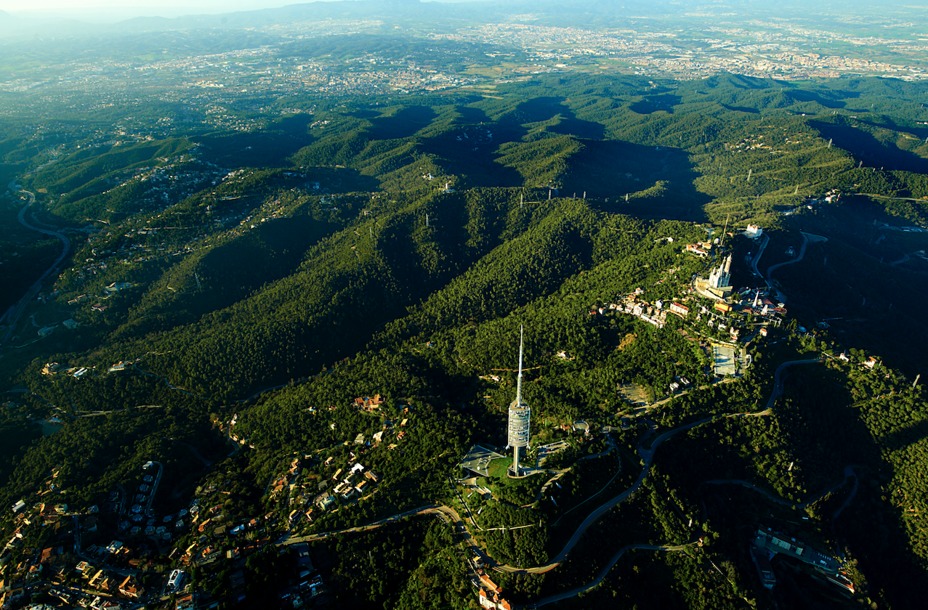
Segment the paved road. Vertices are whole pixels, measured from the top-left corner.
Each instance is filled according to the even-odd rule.
[[[706,480],[704,484],[715,485],[734,485],[749,489],[763,496],[770,501],[783,506],[804,509],[819,501],[829,494],[837,491],[845,485],[849,479],[854,478],[854,485],[851,492],[842,504],[833,514],[833,519],[837,518],[849,504],[856,494],[859,481],[853,466],[846,466],[844,470],[842,480],[803,502],[792,501],[754,484],[749,481],[738,479],[722,479]]]
[[[771,410],[776,401],[782,394],[784,390],[784,386],[782,376],[784,371],[790,367],[800,365],[817,363],[821,362],[821,357],[817,357],[813,359],[794,360],[781,363],[775,371],[774,380],[774,387],[768,400],[766,408]]]
[[[763,277],[758,268],[759,262],[769,242],[769,236],[765,234],[761,236],[762,240],[757,253],[754,257],[752,261],[752,267],[754,274],[758,277]]]
[[[769,288],[774,289],[772,282],[772,277],[773,273],[784,266],[796,264],[803,260],[807,250],[808,244],[828,241],[827,237],[804,232],[801,232],[802,242],[798,256],[791,260],[775,264],[768,268],[765,279],[766,284]],[[781,291],[777,290],[780,300],[786,302],[786,298]]]
[[[504,564],[494,566],[494,570],[510,573],[544,573],[554,569],[563,562],[589,528],[610,510],[628,498],[640,488],[650,471],[656,450],[661,444],[675,435],[707,423],[725,418],[748,416],[762,416],[769,415],[770,411],[766,409],[759,412],[717,415],[701,419],[664,432],[655,438],[648,448],[640,447],[639,452],[643,460],[642,470],[634,483],[621,493],[605,502],[589,514],[578,527],[562,549],[550,562],[542,566],[526,567],[509,566]],[[285,546],[305,542],[317,541],[332,536],[370,531],[406,518],[424,514],[439,514],[455,523],[464,523],[459,514],[453,508],[443,505],[429,505],[413,509],[360,526],[297,537],[284,536],[277,544]],[[653,548],[648,545],[634,545],[627,548]],[[653,547],[654,550],[673,550],[673,547]],[[615,562],[621,556],[621,552],[615,558]]]
[[[842,504],[835,511],[832,516],[832,521],[836,521],[840,515],[850,504],[855,497],[859,489],[859,477],[855,471],[853,466],[849,465],[844,468],[844,476],[845,478],[842,485],[850,478],[853,478],[854,482],[850,493]]]
[[[775,271],[785,266],[795,264],[801,262],[804,258],[809,241],[807,236],[805,233],[801,233],[802,237],[802,242],[798,256],[793,259],[775,264],[771,266],[767,269],[766,278],[768,282],[768,286],[772,276]]]
[[[798,256],[794,259],[775,264],[771,266],[767,269],[766,275],[762,274],[759,269],[759,262],[769,242],[769,238],[764,234],[763,239],[764,239],[751,263],[754,274],[763,279],[769,289],[776,292],[779,296],[780,300],[786,301],[785,295],[773,285],[772,276],[775,271],[785,266],[799,263],[803,260],[806,253],[808,244],[818,242],[827,241],[827,237],[801,232],[802,242]]]
[[[585,533],[587,529],[595,523],[610,510],[638,491],[650,472],[656,450],[665,441],[680,433],[710,422],[725,418],[753,415],[758,416],[768,415],[770,411],[766,410],[755,413],[726,414],[708,417],[668,430],[657,436],[648,448],[639,447],[639,453],[643,460],[642,470],[633,484],[623,492],[605,502],[589,514],[577,529],[558,554],[546,565],[527,568],[504,565],[500,565],[493,568],[499,571],[513,573],[544,573],[553,569],[563,562]]]
[[[598,574],[596,578],[591,582],[573,589],[549,596],[527,605],[526,608],[538,608],[572,598],[578,596],[599,586],[614,566],[625,553],[632,550],[664,551],[666,552],[683,550],[692,545],[661,546],[637,544],[624,546],[614,555]]]
[[[696,392],[712,388],[720,384],[731,383],[739,380],[737,378],[727,377],[722,380],[684,390],[650,404],[635,408],[630,416],[636,417],[646,414],[650,411],[670,402],[675,399],[682,397],[692,392]]]
[[[544,573],[554,569],[563,562],[589,528],[610,510],[627,499],[639,489],[650,472],[656,451],[661,444],[678,434],[701,425],[726,418],[752,416],[759,417],[772,415],[771,407],[783,390],[782,375],[784,370],[790,366],[820,362],[816,359],[783,362],[776,370],[774,387],[765,409],[761,411],[711,416],[668,430],[657,436],[647,448],[638,447],[643,462],[640,474],[632,485],[591,512],[578,527],[559,553],[545,565],[532,567],[521,567],[505,565],[495,565],[494,570],[510,573]],[[414,509],[361,526],[299,537],[286,536],[277,542],[280,546],[319,540],[335,535],[369,531],[409,517],[425,514],[440,514],[454,523],[463,523],[461,517],[453,508],[442,505],[430,505]],[[528,607],[539,607],[574,597],[599,585],[618,560],[629,550],[673,551],[682,549],[690,545],[672,546],[641,545],[627,545],[620,549],[592,582],[568,591],[548,597],[533,603]],[[748,486],[752,485],[747,482],[738,482]]]
[[[331,536],[335,536],[350,533],[356,533],[370,531],[406,518],[426,514],[438,514],[451,519],[453,523],[462,521],[458,514],[453,508],[441,505],[427,505],[416,508],[360,526],[296,537],[286,536],[278,541],[277,545],[284,546],[321,540]]]
[[[26,218],[27,211],[35,203],[35,195],[27,191],[20,191],[27,196],[28,202],[19,210],[18,220],[21,225],[30,230],[56,238],[62,243],[62,251],[52,264],[29,289],[16,305],[11,308],[7,315],[8,328],[0,340],[0,346],[9,340],[28,304],[34,299],[41,289],[43,281],[57,269],[58,265],[69,255],[71,248],[70,239],[61,232],[36,226],[30,223]]]

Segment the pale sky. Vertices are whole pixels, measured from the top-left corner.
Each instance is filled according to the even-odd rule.
[[[124,18],[128,16],[172,16],[209,13],[218,13],[277,7],[300,3],[302,0],[0,0],[0,10],[15,14],[25,15],[58,14],[76,18],[85,17],[89,19],[112,18]]]

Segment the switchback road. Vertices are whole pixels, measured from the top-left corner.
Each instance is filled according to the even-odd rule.
[[[627,552],[633,550],[661,551],[666,552],[677,551],[681,551],[693,545],[691,544],[670,546],[666,545],[661,546],[641,544],[623,546],[601,570],[593,581],[570,590],[549,596],[527,605],[526,608],[534,609],[576,597],[599,586],[621,557]]]
[[[657,436],[648,447],[640,446],[638,450],[642,460],[642,469],[634,483],[627,489],[606,501],[590,513],[577,528],[559,553],[545,565],[530,567],[521,567],[506,565],[496,565],[492,568],[500,572],[540,574],[553,570],[563,562],[588,529],[612,509],[638,491],[650,472],[657,449],[666,441],[678,434],[702,425],[727,418],[770,416],[773,412],[771,408],[783,391],[782,374],[790,366],[820,362],[819,358],[784,362],[776,369],[774,386],[765,409],[760,411],[717,415],[700,419],[666,431]],[[400,513],[362,526],[298,537],[285,536],[277,542],[280,546],[321,540],[331,536],[370,531],[406,518],[426,514],[438,514],[455,525],[464,523],[455,509],[442,505],[428,505]],[[598,586],[624,554],[630,550],[679,551],[693,544],[681,545],[652,545],[640,544],[623,546],[601,570],[594,580],[584,585],[531,603],[526,607],[533,608],[540,607],[575,597]],[[779,502],[788,502],[745,481],[724,481],[754,489]],[[846,482],[847,478],[855,475],[850,467],[845,472],[846,478],[835,489]],[[472,546],[476,547],[469,535],[465,532]],[[481,550],[482,555],[487,556],[492,566],[492,559]],[[723,481],[714,481],[717,485]]]
[[[40,291],[44,280],[53,273],[70,252],[71,248],[70,239],[61,232],[36,226],[27,220],[27,212],[35,201],[35,195],[28,191],[20,191],[27,196],[28,202],[19,210],[18,220],[21,225],[30,230],[59,239],[62,245],[62,251],[55,260],[29,289],[19,302],[10,309],[6,317],[7,329],[0,341],[1,345],[9,340],[28,305]]]

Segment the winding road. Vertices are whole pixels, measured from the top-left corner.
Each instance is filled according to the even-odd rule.
[[[769,242],[769,236],[765,234],[762,237],[762,241],[757,253],[752,260],[752,267],[754,274],[758,277],[763,277],[761,273],[758,268],[759,262]]]
[[[821,362],[821,357],[788,361],[780,364],[775,371],[774,378],[774,386],[770,396],[766,405],[767,410],[772,409],[776,401],[783,393],[784,389],[784,385],[782,376],[784,371],[788,368],[795,366],[809,364],[813,364]]]
[[[588,529],[610,510],[627,499],[641,487],[650,472],[656,451],[661,444],[676,435],[701,425],[726,418],[730,418],[746,416],[765,416],[771,413],[767,408],[762,411],[756,412],[718,415],[705,418],[668,430],[657,436],[648,448],[639,447],[639,452],[643,461],[642,470],[633,484],[621,493],[606,501],[587,516],[561,550],[548,564],[541,566],[526,568],[503,565],[495,566],[496,571],[514,573],[544,573],[553,569],[562,563],[573,548],[579,543],[580,539]]]
[[[727,418],[771,416],[772,407],[784,391],[783,372],[790,367],[821,362],[819,358],[783,362],[777,367],[774,377],[774,385],[765,408],[761,411],[718,415],[703,418],[663,432],[654,439],[648,447],[639,446],[638,450],[642,460],[642,469],[634,483],[624,491],[606,501],[590,513],[577,528],[561,550],[547,564],[533,567],[519,567],[502,564],[494,565],[493,569],[500,572],[541,574],[552,570],[562,563],[588,529],[612,509],[627,499],[640,489],[650,472],[657,449],[665,442],[676,435],[702,425]],[[378,520],[361,526],[297,537],[286,535],[278,541],[277,545],[288,545],[321,540],[331,536],[370,531],[406,518],[427,514],[437,514],[456,526],[465,522],[453,507],[442,505],[426,505]],[[599,585],[625,553],[632,550],[643,550],[669,552],[682,550],[691,547],[694,543],[679,545],[659,545],[637,544],[623,546],[600,571],[594,580],[573,589],[549,596],[528,604],[527,608],[537,608],[574,597],[591,590]],[[789,501],[744,480],[711,480],[707,484],[734,484],[754,490],[778,504],[796,505]],[[826,494],[837,490],[853,477],[856,483],[850,495],[834,514],[834,519],[843,511],[857,493],[857,476],[852,466],[847,466],[843,481],[824,492]],[[489,560],[488,565],[492,565],[492,559],[472,541],[469,532],[464,531],[471,547]],[[799,506],[807,506],[816,500],[811,500]]]
[[[664,552],[681,551],[695,544],[690,544],[670,546],[666,545],[661,546],[640,544],[628,545],[621,548],[600,571],[595,579],[589,583],[566,591],[543,598],[527,605],[526,608],[538,608],[578,596],[599,586],[622,556],[627,552],[633,550],[664,551]]]
[[[844,487],[849,479],[854,479],[854,485],[851,492],[839,508],[832,514],[832,519],[836,519],[850,503],[855,496],[859,485],[859,481],[853,466],[848,466],[844,469],[842,481],[829,487],[816,495],[803,502],[792,501],[775,493],[760,487],[748,481],[739,479],[720,479],[703,481],[707,485],[733,485],[749,489],[763,496],[768,500],[782,506],[805,509],[819,501],[829,494],[835,492]]]
[[[43,281],[56,270],[61,263],[69,254],[71,250],[71,240],[61,232],[37,226],[29,222],[26,217],[29,209],[35,202],[35,194],[28,191],[19,191],[27,196],[28,202],[19,210],[18,221],[23,227],[36,232],[56,238],[62,243],[62,251],[55,260],[35,282],[17,304],[10,308],[5,317],[8,328],[0,340],[0,345],[7,343],[29,303],[34,299],[41,289]]]
[[[773,285],[772,276],[775,271],[785,266],[799,263],[803,260],[809,243],[815,243],[828,241],[827,237],[799,231],[802,237],[802,241],[799,253],[797,257],[793,259],[774,264],[767,269],[766,275],[760,273],[758,266],[760,259],[764,252],[770,239],[765,235],[763,236],[764,240],[759,248],[758,252],[753,259],[751,264],[755,275],[761,277],[765,282],[768,288],[776,293],[782,301],[786,301],[786,296]]]

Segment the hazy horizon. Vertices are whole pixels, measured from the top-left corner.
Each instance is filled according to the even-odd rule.
[[[22,17],[56,17],[79,18],[110,21],[132,17],[176,17],[201,14],[217,14],[276,8],[292,5],[319,2],[349,2],[357,0],[196,0],[192,1],[176,0],[144,0],[140,2],[133,2],[125,0],[0,0],[0,11]],[[488,0],[420,0],[426,2],[460,2],[464,1],[479,2]]]
[[[128,2],[124,0],[81,0],[77,1],[55,0],[1,0],[0,9],[12,15],[24,17],[56,17],[79,18],[108,21],[134,17],[174,17],[199,14],[217,14],[240,11],[275,8],[302,3],[298,0],[198,0],[194,2],[179,0],[146,0],[142,2]],[[328,1],[342,1],[346,0],[324,0]]]

